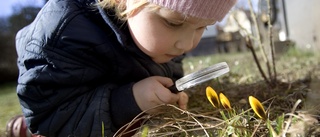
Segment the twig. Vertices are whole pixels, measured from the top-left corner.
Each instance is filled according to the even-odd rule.
[[[286,124],[286,126],[284,130],[283,131],[282,137],[286,137],[286,133],[288,130],[292,120],[292,117],[294,116],[290,115],[289,114],[289,118]],[[298,99],[293,107],[291,111],[291,113],[292,115],[295,111],[297,107],[301,102],[301,99]]]
[[[267,0],[268,10],[268,33],[270,40],[271,55],[273,70],[273,77],[270,73],[270,77],[273,85],[274,84],[276,83],[277,74],[276,72],[275,59],[275,48],[273,40],[273,33],[272,29],[273,27],[271,23],[271,11],[270,0]]]
[[[254,136],[258,129],[261,124],[261,122],[264,120],[259,120],[258,125],[258,127],[257,125],[253,132],[251,136],[251,137],[255,137]]]
[[[248,37],[246,37],[246,44],[247,46],[250,50],[253,56],[259,71],[262,76],[267,84],[270,86],[272,86],[270,82],[266,76],[260,64],[256,54],[252,45],[251,39]]]
[[[258,25],[256,16],[253,10],[253,6],[251,0],[248,0],[249,5],[250,9],[251,17],[254,23],[255,28],[257,36],[256,35],[257,39],[257,40],[259,44],[258,43],[260,50],[260,51],[263,56],[264,61],[267,62],[268,60],[266,54],[262,45],[261,39],[260,36],[260,31]]]

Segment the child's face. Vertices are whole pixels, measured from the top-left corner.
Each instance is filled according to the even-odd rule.
[[[167,10],[162,8],[158,10],[151,10],[148,8],[144,8],[139,11],[135,11],[128,19],[128,23],[130,30],[130,32],[136,44],[143,52],[151,57],[155,62],[160,63],[165,63],[178,56],[189,51],[197,46],[206,27],[206,26],[214,24],[216,22],[213,20],[206,20],[195,18],[190,17],[186,18],[182,15],[178,13]]]

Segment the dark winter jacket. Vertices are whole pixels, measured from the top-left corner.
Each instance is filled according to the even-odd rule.
[[[39,13],[33,22],[18,32],[16,38],[16,45],[18,57],[19,76],[17,90],[18,95],[29,129],[34,133],[49,136],[57,136],[61,137],[72,136],[101,136],[104,124],[104,133],[108,136],[112,136],[116,130],[131,120],[141,111],[135,101],[132,91],[132,87],[135,82],[150,76],[163,76],[173,78],[177,78],[182,76],[181,60],[173,61],[163,64],[158,64],[154,62],[135,45],[130,35],[126,24],[116,19],[112,11],[107,11],[93,6],[95,2],[94,0],[49,0]]]

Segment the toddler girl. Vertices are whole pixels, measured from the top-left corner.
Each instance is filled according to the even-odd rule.
[[[220,21],[237,1],[235,0],[104,0],[100,1],[90,0],[49,0],[41,10],[33,22],[18,32],[16,39],[16,45],[18,57],[19,76],[17,90],[18,95],[28,128],[34,134],[45,136],[101,136],[103,129],[106,136],[112,136],[120,127],[129,122],[138,114],[160,104],[175,104],[183,109],[187,109],[188,97],[184,91],[174,95],[168,88],[173,85],[174,81],[183,76],[181,61],[184,54],[197,46],[206,27]],[[155,110],[146,113],[156,113],[161,110]]]

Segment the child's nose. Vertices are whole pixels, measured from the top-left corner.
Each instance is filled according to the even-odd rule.
[[[183,38],[175,43],[175,47],[178,49],[185,51],[188,51],[192,49],[194,42],[194,38],[192,37],[186,37],[184,38]]]

